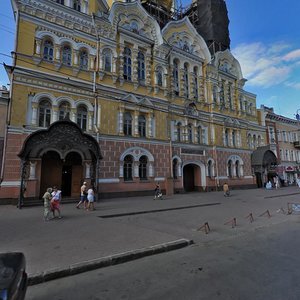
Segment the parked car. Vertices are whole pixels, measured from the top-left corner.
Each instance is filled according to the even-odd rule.
[[[19,252],[13,252],[9,253],[0,253],[0,300],[24,300],[27,288],[27,284],[26,263],[24,254]]]

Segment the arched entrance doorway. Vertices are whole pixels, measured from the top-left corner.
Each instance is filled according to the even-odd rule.
[[[276,168],[278,164],[276,154],[275,156],[274,152],[269,149],[269,146],[264,146],[266,147],[261,147],[256,150],[252,153],[251,160],[252,167],[254,171],[256,178],[257,187],[264,187],[265,183],[269,180],[273,180],[273,177],[277,176]]]
[[[206,186],[205,167],[203,164],[191,162],[186,162],[183,167],[183,185],[184,189],[186,192],[197,191],[202,191]]]
[[[66,158],[62,160],[58,153],[54,151],[48,151],[43,154],[41,164],[41,179],[40,198],[44,191],[49,187],[58,186],[62,191],[62,196],[66,197],[79,196],[80,185],[83,180],[83,168],[82,159],[80,155],[75,152],[71,152],[67,154]]]
[[[184,189],[186,192],[195,191],[195,178],[196,166],[191,164],[187,165],[183,168],[183,181]]]
[[[62,189],[63,196],[78,197],[82,181],[86,181],[94,186],[97,193],[98,172],[99,160],[102,159],[99,146],[96,140],[90,135],[82,132],[79,126],[68,119],[55,122],[47,130],[39,130],[28,136],[19,155],[22,167],[21,176],[20,199],[24,200],[24,190],[29,184],[34,198],[41,196],[45,191],[47,187],[56,186]]]

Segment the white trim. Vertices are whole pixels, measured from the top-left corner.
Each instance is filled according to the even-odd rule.
[[[21,181],[4,181],[1,183],[1,187],[20,187],[21,183]]]
[[[106,178],[104,179],[98,179],[98,183],[119,183],[120,181],[120,179],[114,178]]]
[[[229,179],[229,177],[227,176],[220,176],[215,178],[219,179]]]
[[[245,176],[242,178],[247,179],[253,179],[253,176],[251,175],[249,176]]]
[[[155,176],[154,181],[165,181],[165,177],[156,177]]]

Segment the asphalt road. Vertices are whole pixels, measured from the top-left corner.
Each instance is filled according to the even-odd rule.
[[[300,300],[300,238],[300,216],[285,222],[257,229],[242,235],[237,235],[225,240],[211,241],[196,244],[186,248],[145,258],[127,263],[77,275],[29,287],[26,299],[50,300],[88,300],[92,299],[111,300],[125,299],[136,300],[156,300],[160,299],[167,300],[212,300],[216,299],[225,300],[254,300]]]

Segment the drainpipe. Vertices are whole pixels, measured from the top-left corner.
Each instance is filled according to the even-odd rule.
[[[96,15],[92,14],[92,23],[95,30],[97,40],[96,53],[96,59],[94,72],[93,77],[93,84],[94,104],[94,110],[93,127],[96,133],[96,139],[99,146],[99,129],[97,125],[98,117],[98,97],[96,87],[96,83],[97,73],[99,70],[99,58],[100,42],[100,38],[96,27],[95,20],[95,16]],[[98,172],[99,166],[99,158],[96,158],[96,168],[95,172],[96,190],[95,197],[96,195],[96,202],[98,202],[98,186],[99,170]]]

